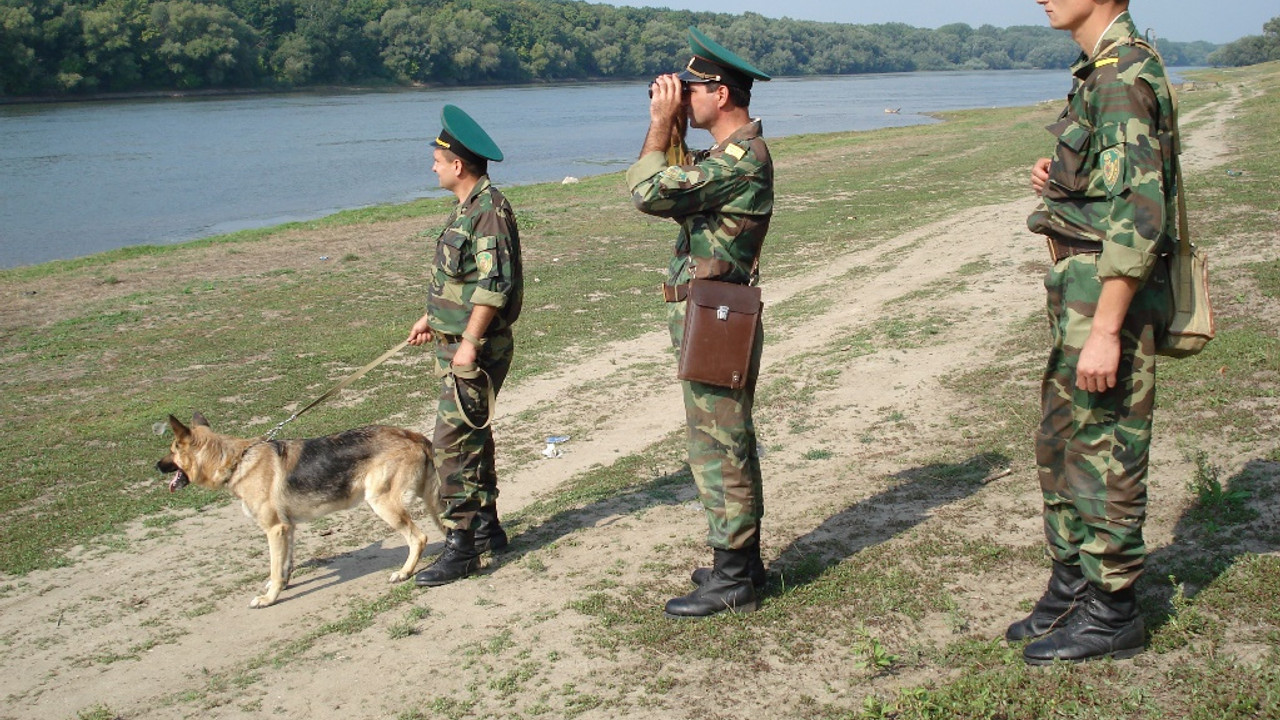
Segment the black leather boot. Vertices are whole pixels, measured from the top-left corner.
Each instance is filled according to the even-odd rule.
[[[479,554],[475,548],[474,530],[455,529],[448,530],[444,549],[432,564],[415,576],[415,584],[420,587],[432,587],[447,584],[472,574],[479,568]]]
[[[1109,657],[1120,659],[1128,658],[1143,652],[1145,637],[1143,622],[1138,612],[1135,592],[1132,587],[1115,592],[1108,592],[1091,585],[1088,589],[1083,605],[1073,613],[1066,625],[1048,635],[1029,644],[1024,649],[1024,659],[1031,665],[1046,665],[1058,660],[1078,662]]]
[[[508,536],[500,525],[495,505],[480,508],[474,517],[471,524],[474,531],[474,542],[476,551],[479,555],[489,551],[498,551],[506,548],[509,544]]]
[[[752,545],[742,549],[751,551],[749,561],[748,570],[751,582],[757,594],[765,588],[768,578],[767,571],[761,557],[759,544],[757,542]],[[702,585],[709,579],[712,573],[712,567],[697,567],[691,574],[690,578],[694,585]]]
[[[736,613],[753,612],[759,609],[759,603],[751,580],[749,568],[752,551],[748,548],[734,550],[715,550],[713,567],[707,580],[688,595],[669,600],[665,607],[665,615],[674,618],[705,617],[724,611]]]
[[[1005,640],[1013,642],[1037,638],[1065,625],[1073,611],[1083,602],[1088,586],[1079,565],[1067,565],[1054,560],[1051,576],[1046,590],[1027,617],[1010,625],[1006,631]]]

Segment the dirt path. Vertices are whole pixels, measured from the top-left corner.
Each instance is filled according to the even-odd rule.
[[[621,584],[654,582],[653,561],[679,568],[659,578],[681,593],[688,565],[703,558],[700,512],[687,489],[665,505],[601,514],[596,522],[500,563],[477,579],[413,595],[415,635],[392,639],[389,625],[405,621],[405,611],[393,610],[364,632],[325,634],[276,666],[270,660],[285,645],[349,615],[353,604],[384,594],[386,574],[402,559],[403,548],[367,510],[349,512],[299,530],[301,570],[278,605],[254,611],[247,604],[265,573],[265,541],[237,506],[211,509],[162,528],[136,527],[125,547],[80,547],[73,567],[36,572],[12,581],[0,598],[0,636],[6,643],[0,666],[1,718],[65,718],[99,705],[129,718],[388,717],[493,678],[485,674],[487,646],[530,647],[548,686],[608,686],[635,660],[622,651],[607,661],[586,651],[579,632],[593,621],[565,607],[604,579]],[[937,378],[997,360],[1003,331],[1041,308],[1044,248],[1023,225],[1033,203],[1028,199],[966,211],[872,247],[856,248],[809,274],[763,285],[768,313],[793,313],[798,319],[768,325],[762,385],[790,376],[810,390],[798,409],[762,412],[759,419],[769,513],[764,536],[767,560],[802,537],[815,544],[828,537],[860,547],[887,539],[881,525],[902,517],[962,532],[973,510],[999,508],[1016,519],[999,530],[1012,545],[1037,542],[1040,522],[1032,467],[1013,467],[1011,476],[969,497],[886,506],[877,521],[832,518],[828,507],[843,508],[885,490],[883,478],[908,468],[902,458],[929,445],[947,447],[960,441],[948,418],[968,401],[939,386]],[[547,434],[571,433],[563,457],[522,463],[503,474],[502,506],[509,511],[554,493],[565,480],[583,471],[644,450],[683,427],[683,416],[664,329],[598,352],[573,370],[534,377],[506,390],[496,428],[503,443],[537,445]],[[1239,93],[1192,119],[1186,161],[1189,170],[1213,166],[1228,150],[1222,123],[1239,101]],[[841,352],[839,339],[874,329],[898,319],[921,338],[869,353]],[[1010,617],[1009,603],[975,587],[967,597],[976,632],[995,635]],[[801,668],[774,667],[782,680],[817,697],[837,694]],[[1153,548],[1167,543],[1171,529],[1154,521],[1148,541]],[[655,697],[649,717],[671,717],[674,700]],[[782,712],[786,700],[759,695],[763,716]],[[1177,503],[1178,488],[1156,488],[1153,503]],[[837,379],[819,377],[810,359],[820,354]],[[1154,456],[1170,463],[1177,456],[1158,439]],[[1037,594],[1040,578],[1013,589],[1024,597]],[[452,713],[479,717],[501,707]],[[602,707],[580,717],[613,717]],[[930,301],[894,302],[914,293]],[[788,301],[803,302],[808,311],[794,311]],[[908,671],[894,682],[918,681]],[[911,431],[884,433],[887,424]]]

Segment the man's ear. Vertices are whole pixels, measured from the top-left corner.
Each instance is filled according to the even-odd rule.
[[[718,108],[723,109],[730,104],[730,92],[728,86],[723,84],[719,84],[715,92]]]

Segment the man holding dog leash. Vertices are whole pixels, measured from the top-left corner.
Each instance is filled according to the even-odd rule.
[[[448,530],[444,552],[414,579],[419,586],[439,586],[470,575],[479,567],[479,556],[486,551],[503,549],[509,541],[497,518],[496,499],[498,494],[491,420],[494,402],[511,365],[514,349],[511,327],[521,313],[523,286],[519,236],[514,212],[502,193],[491,184],[487,171],[488,161],[502,161],[503,153],[483,129],[461,109],[446,104],[441,115],[442,130],[433,144],[433,167],[441,187],[454,193],[459,202],[436,242],[426,313],[413,325],[407,341],[414,346],[435,342],[436,375],[442,378],[437,404],[433,441],[435,467],[440,483],[442,521]]]
[[[690,27],[690,43],[694,55],[683,72],[659,76],[650,87],[650,125],[639,160],[628,170],[627,181],[636,207],[644,213],[676,220],[680,228],[664,292],[673,342],[682,352],[680,365],[688,432],[688,461],[709,521],[708,544],[714,549],[714,566],[693,571],[694,592],[667,602],[664,612],[671,617],[704,617],[723,611],[748,612],[758,609],[757,589],[764,587],[766,575],[760,552],[760,522],[763,512],[762,484],[752,412],[762,341],[757,288],[757,263],[773,209],[773,166],[759,120],[751,119],[748,108],[753,81],[770,78],[741,58]],[[691,352],[691,334],[684,321],[699,283],[722,294],[711,302],[726,324],[737,314],[745,317],[735,338],[742,341],[738,368],[722,383],[687,379],[686,366],[731,355],[725,342],[709,342],[710,353]],[[685,116],[690,126],[711,132],[715,146],[682,160]],[[756,293],[740,305],[749,311],[739,313],[738,300],[746,289]]]

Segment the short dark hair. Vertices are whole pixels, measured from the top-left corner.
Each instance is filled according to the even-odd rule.
[[[488,160],[482,158],[465,156],[448,149],[441,148],[442,152],[450,159],[455,159],[461,162],[464,169],[468,174],[477,178],[487,175]]]
[[[727,87],[729,93],[729,97],[734,106],[743,109],[749,109],[751,98],[751,90],[724,83],[710,82],[706,84],[707,88],[707,92],[714,92],[721,86]]]

